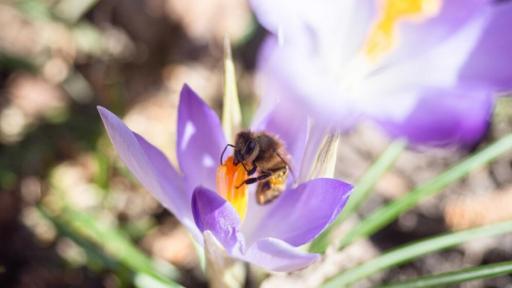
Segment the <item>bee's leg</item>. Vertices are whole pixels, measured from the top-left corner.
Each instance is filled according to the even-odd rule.
[[[252,168],[250,170],[246,170],[249,176],[253,175],[256,171],[257,170],[257,166],[255,162],[255,160],[252,164]]]
[[[255,173],[257,168],[256,166],[252,166],[252,168],[250,169],[247,168],[243,162],[240,162],[240,163],[243,167],[245,171],[246,171],[248,175],[251,175]]]
[[[237,188],[237,189],[244,185],[247,185],[252,184],[257,182],[262,181],[270,177],[272,174],[271,172],[263,171],[260,175],[256,177],[252,177],[247,179],[235,188]]]

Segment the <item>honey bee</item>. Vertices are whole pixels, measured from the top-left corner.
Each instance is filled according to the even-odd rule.
[[[236,188],[249,184],[258,183],[256,191],[256,199],[258,204],[263,205],[270,203],[278,197],[284,190],[288,177],[288,171],[292,172],[287,160],[289,156],[282,142],[277,138],[269,133],[261,132],[242,131],[236,135],[235,145],[227,144],[221,155],[221,165],[223,162],[223,155],[228,147],[234,148],[234,156],[233,165],[242,165],[247,172],[247,176],[254,176],[248,178]]]

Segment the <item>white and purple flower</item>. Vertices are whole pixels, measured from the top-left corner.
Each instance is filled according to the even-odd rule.
[[[393,136],[407,138],[412,143],[432,145],[456,144],[465,147],[471,146],[482,137],[488,126],[497,93],[512,89],[512,32],[512,1],[472,0],[279,0],[251,0],[252,7],[261,24],[273,33],[265,42],[260,53],[259,66],[264,99],[274,105],[277,100],[283,102],[290,112],[307,110],[314,118],[340,129],[350,128],[361,119],[369,119],[377,123]]]
[[[301,252],[297,247],[307,243],[317,236],[323,229],[333,221],[343,208],[349,196],[352,186],[339,180],[323,178],[315,179],[300,184],[296,187],[289,186],[278,199],[267,205],[259,206],[253,194],[245,198],[248,203],[242,212],[232,198],[224,199],[216,187],[216,176],[220,154],[227,143],[217,116],[186,84],[181,91],[178,113],[177,155],[181,172],[177,171],[166,158],[163,153],[139,135],[131,130],[116,116],[101,106],[98,109],[109,136],[121,158],[140,183],[149,191],[171,212],[175,215],[199,243],[203,244],[203,233],[209,230],[230,256],[275,271],[292,271],[306,267],[318,259],[320,255]],[[251,128],[256,131],[266,131],[279,136],[284,143],[293,160],[294,167],[300,166],[306,140],[306,119],[289,123],[274,121],[280,110],[267,115],[263,120]]]

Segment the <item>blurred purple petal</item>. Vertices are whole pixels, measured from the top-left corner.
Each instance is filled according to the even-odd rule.
[[[120,157],[128,168],[142,185],[157,198],[160,202],[165,207],[184,223],[195,236],[200,235],[191,221],[190,200],[187,196],[183,188],[183,179],[176,171],[169,162],[163,153],[144,139],[144,138],[130,130],[118,117],[103,107],[98,107],[98,110],[113,144]]]
[[[400,42],[387,59],[383,65],[396,62],[410,60],[420,56],[447,40],[481,13],[483,9],[492,4],[492,1],[486,0],[446,0],[441,2],[441,10],[437,15],[424,21],[402,21],[398,27],[399,30],[397,38]]]
[[[461,88],[457,89],[451,89],[447,90],[434,88],[422,91],[419,103],[409,116],[402,121],[379,120],[378,123],[394,137],[404,137],[414,144],[422,144],[438,146],[442,146],[457,143],[466,148],[471,148],[478,140],[482,138],[486,131],[490,122],[494,103],[494,98],[491,92],[486,90],[480,90],[473,87]]]
[[[285,143],[287,152],[292,156],[292,162],[291,164],[294,170],[298,170],[300,166],[306,142],[307,132],[307,118],[303,115],[299,115],[298,111],[291,111],[286,109],[285,105],[278,104],[260,121],[253,125],[252,129],[256,131],[266,131],[274,134]]]
[[[347,125],[353,125],[359,118],[357,112],[368,117],[391,119],[399,121],[405,118],[416,106],[419,100],[418,90],[422,87],[452,87],[458,83],[458,75],[473,47],[475,47],[485,23],[485,18],[483,14],[472,20],[455,34],[421,56],[381,67],[375,71],[366,75],[351,89],[344,89],[340,84],[340,80],[335,74],[328,71],[320,71],[301,76],[300,80],[301,84],[295,84],[293,88],[303,92],[283,93],[283,95],[297,95],[309,102],[306,107],[319,121],[335,125],[341,130],[346,130]],[[313,87],[322,85],[322,90],[316,94],[301,85],[310,85],[315,81],[323,81],[323,84],[318,84]],[[291,75],[289,71],[281,74],[275,72],[286,68],[280,67],[269,73],[269,78],[281,75]],[[280,54],[293,54],[288,51],[281,51]],[[317,95],[329,95],[322,97],[317,97]],[[310,59],[305,62],[315,62]],[[319,64],[309,63],[313,66]],[[280,79],[284,84],[286,80]],[[304,69],[310,71],[315,69]]]
[[[349,197],[352,186],[339,180],[323,178],[318,178],[302,184],[296,188],[285,191],[275,202],[265,206],[259,206],[262,212],[263,217],[256,222],[249,222],[257,219],[247,219],[243,228],[244,234],[248,243],[252,243],[260,239],[270,237],[280,239],[294,246],[298,246],[307,243],[316,237],[326,226],[330,224],[344,207]],[[254,211],[248,210],[251,216],[259,211]]]
[[[340,86],[340,80],[325,62],[335,62],[325,54],[307,50],[304,46],[296,45],[279,47],[276,37],[267,37],[261,48],[258,58],[258,85],[261,91],[263,105],[268,106],[279,104],[283,108],[280,112],[286,115],[297,115],[297,117],[313,116],[315,120],[327,123],[336,119],[340,125],[340,130],[344,130],[353,124],[359,112],[346,97]]]
[[[338,33],[349,21],[342,24],[332,20],[331,14],[324,13],[325,17],[317,17],[318,2],[300,3],[295,7],[283,13],[280,8],[271,12],[277,14],[262,22],[289,23],[295,29],[304,31],[305,45],[300,45],[278,42],[275,37],[269,37],[262,46],[258,63],[262,81],[258,85],[262,87],[264,98],[280,99],[284,103],[292,103],[289,113],[309,114],[316,121],[328,126],[336,125],[339,130],[345,130],[358,121],[361,115],[376,119],[384,119],[395,135],[400,135],[398,126],[409,127],[408,135],[414,135],[413,140],[447,144],[447,140],[460,141],[463,146],[471,145],[483,132],[479,130],[482,126],[473,122],[481,123],[488,113],[489,104],[476,111],[464,125],[452,119],[446,126],[458,126],[473,132],[461,132],[457,134],[448,128],[442,130],[437,138],[433,134],[418,135],[407,121],[421,109],[424,87],[439,91],[448,91],[461,85],[469,85],[494,91],[511,89],[512,83],[512,69],[508,64],[512,59],[512,38],[507,29],[512,26],[512,3],[483,0],[454,0],[442,2],[440,13],[423,21],[409,21],[404,19],[399,22],[396,47],[382,62],[369,65],[360,59],[357,53],[346,53],[346,51],[357,52],[368,35],[368,23],[373,23],[376,14],[368,4],[362,4],[351,11],[357,14],[364,10],[371,20],[361,21],[358,26],[364,26],[366,30],[359,30],[358,36],[339,38]],[[346,39],[354,39],[356,49],[341,50],[335,47],[344,47]],[[335,15],[341,20],[346,12],[333,9]],[[260,5],[271,6],[273,2],[252,0]],[[444,115],[433,120],[432,126],[439,126],[438,119],[450,117]],[[426,126],[426,119],[422,119],[419,129],[424,130]],[[483,94],[480,90],[467,92],[473,94]],[[457,94],[458,92],[440,92],[445,95]],[[266,17],[259,15],[261,7],[256,9],[259,18]],[[469,96],[478,98],[485,102],[486,97]],[[263,103],[278,103],[263,99]],[[369,1],[375,6],[378,1]]]
[[[472,49],[476,46],[480,35],[485,23],[485,18],[483,14],[475,18],[451,37],[423,55],[406,61],[398,62],[382,68],[379,72],[368,76],[365,80],[365,85],[360,88],[357,101],[359,110],[369,117],[391,119],[396,122],[401,121],[416,108],[422,95],[423,87],[453,87],[457,85],[460,71]]]
[[[318,54],[336,52],[341,60],[343,55],[351,54],[360,47],[364,39],[362,36],[372,22],[376,5],[374,0],[321,0],[317,1],[301,0],[281,0],[277,1],[267,0],[250,0],[251,6],[261,24],[267,29],[279,37],[282,43],[296,45],[316,50]],[[338,29],[330,29],[334,26]]]
[[[210,231],[215,237],[224,247],[227,251],[232,252],[233,249],[239,245],[243,246],[243,241],[239,232],[240,223],[240,219],[237,213],[229,203],[216,193],[207,189],[202,187],[198,187],[194,191],[192,198],[192,209],[195,222],[201,232]]]
[[[209,189],[214,190],[216,189],[215,179],[216,169],[219,164],[219,160],[220,154],[226,143],[219,119],[215,112],[206,105],[189,86],[185,84],[182,89],[180,96],[180,101],[178,110],[177,153],[180,167],[188,184],[189,189],[199,186],[204,186]]]
[[[512,70],[511,66],[512,60],[512,36],[510,30],[512,26],[512,2],[505,2],[493,6],[489,14],[488,21],[478,43],[469,56],[467,62],[463,68],[460,78],[464,83],[470,81],[487,86],[499,91],[508,90],[512,89]]]
[[[262,239],[251,245],[244,255],[240,258],[251,263],[272,271],[284,272],[288,272],[302,269],[310,265],[321,258],[318,254],[311,254],[302,252],[297,248],[291,246],[282,240],[271,238]]]
[[[299,20],[301,20],[293,15],[297,13],[297,8],[301,5],[293,5],[293,2],[306,2],[302,1],[285,0],[281,1],[263,0],[250,0],[251,7],[258,19],[258,20],[265,28],[274,33],[278,33],[279,27],[286,27],[286,30],[290,29],[293,30],[294,26],[300,25]],[[285,23],[282,22],[283,18],[287,22]]]

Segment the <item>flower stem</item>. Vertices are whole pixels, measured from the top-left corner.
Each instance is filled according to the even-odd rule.
[[[206,269],[209,285],[212,288],[239,288],[244,286],[246,275],[246,268],[242,262],[230,257],[220,243],[215,238],[211,232],[207,231],[204,234],[206,263]]]

